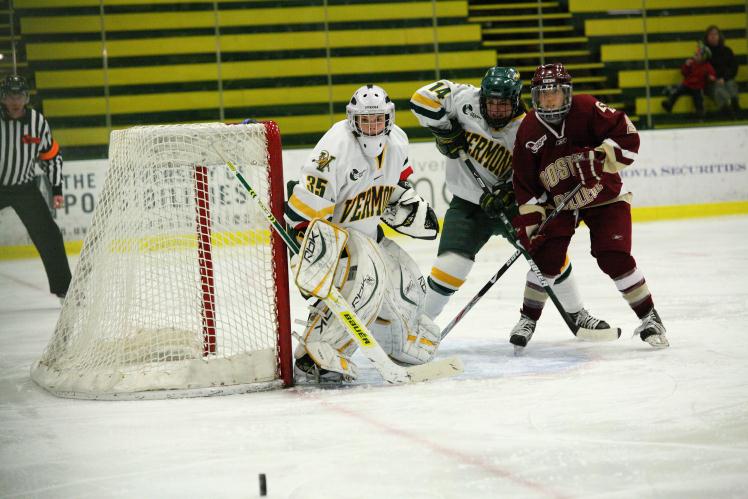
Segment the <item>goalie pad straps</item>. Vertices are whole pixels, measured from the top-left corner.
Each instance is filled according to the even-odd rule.
[[[438,220],[433,209],[429,205],[415,190],[408,182],[400,181],[399,186],[405,189],[396,201],[389,203],[382,216],[382,221],[396,231],[414,238],[432,240],[436,238],[439,229]]]

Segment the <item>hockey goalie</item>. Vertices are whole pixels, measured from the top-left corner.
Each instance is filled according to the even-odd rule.
[[[375,85],[367,85],[356,90],[347,106],[347,119],[336,122],[320,140],[301,168],[299,181],[292,188],[285,209],[285,221],[301,243],[301,254],[319,254],[321,258],[303,259],[304,265],[295,264],[296,282],[303,294],[313,300],[325,286],[335,286],[369,328],[376,340],[393,360],[404,365],[417,365],[431,361],[440,343],[440,330],[422,311],[426,290],[425,280],[413,259],[393,241],[385,237],[379,223],[383,222],[396,231],[415,238],[436,239],[438,224],[434,211],[407,180],[413,171],[408,158],[408,137],[395,123],[395,108],[384,89]],[[351,359],[357,347],[342,323],[334,318],[323,300],[314,300],[295,352],[295,373],[297,381],[334,383],[357,378],[357,367]]]

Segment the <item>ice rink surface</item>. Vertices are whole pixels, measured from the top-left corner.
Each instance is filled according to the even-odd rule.
[[[625,330],[620,340],[609,343],[581,343],[571,336],[550,302],[524,355],[515,357],[507,336],[519,317],[526,264],[521,258],[442,343],[440,355],[461,355],[467,371],[456,379],[405,386],[383,386],[364,357],[355,357],[363,375],[357,386],[331,390],[303,388],[223,397],[153,401],[108,402],[59,399],[47,393],[28,378],[30,365],[40,356],[53,331],[61,306],[49,293],[40,260],[0,261],[0,497],[101,498],[105,497],[258,498],[258,473],[267,474],[268,497],[301,499],[372,498],[680,498],[747,497],[748,486],[748,216],[635,224],[633,253],[645,275],[668,332],[671,348],[657,351],[631,335],[639,321],[589,254],[588,233],[583,229],[574,237],[570,253],[586,306],[595,315]],[[437,321],[442,327],[458,312],[512,253],[511,247],[497,238],[482,251],[468,281]],[[396,240],[413,253],[423,272],[428,272],[437,249],[435,243],[402,239]],[[293,292],[296,315],[303,313],[303,301]]]

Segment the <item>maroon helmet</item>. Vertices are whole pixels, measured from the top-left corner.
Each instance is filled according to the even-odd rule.
[[[536,110],[536,114],[545,121],[556,124],[561,122],[568,113],[571,107],[572,87],[572,77],[561,63],[552,63],[539,66],[536,70],[531,81],[531,91],[533,106]],[[546,107],[541,106],[540,99],[542,93],[560,90],[563,95],[563,100],[553,107],[549,107],[546,99]]]

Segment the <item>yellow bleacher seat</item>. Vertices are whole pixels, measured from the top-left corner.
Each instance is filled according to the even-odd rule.
[[[687,9],[705,7],[719,7],[731,5],[743,5],[745,0],[648,0],[644,1],[620,0],[569,0],[569,11],[575,13],[622,11],[647,8],[649,10],[666,9],[670,10],[677,9]]]
[[[329,70],[332,75],[355,74],[390,73],[399,71],[432,70],[437,65],[443,69],[478,68],[489,67],[495,63],[494,51],[475,51],[441,52],[437,57],[434,53],[356,56],[330,58]],[[106,72],[109,85],[126,85],[212,81],[218,78],[217,63],[201,63],[160,66],[150,66],[111,68]],[[324,75],[328,73],[328,61],[324,58],[227,62],[221,63],[221,75],[224,80],[240,79]],[[104,86],[104,69],[85,69],[78,70],[38,71],[36,77],[38,87],[47,89]]]
[[[650,42],[647,47],[646,54],[650,60],[677,59],[685,59],[691,56],[696,47],[696,36],[694,40],[684,41],[660,42]],[[605,44],[601,46],[601,60],[604,62],[614,62],[643,61],[645,57],[645,49],[644,44],[638,43],[630,44]],[[745,55],[747,50],[745,40],[736,40],[733,42],[727,39],[727,44],[733,51],[735,55]]]
[[[427,1],[378,4],[334,5],[326,9],[322,6],[218,10],[218,27],[256,26],[364,21],[373,19],[384,20],[427,18],[432,17],[434,5]],[[214,28],[216,15],[211,9],[205,11],[110,14],[104,15],[104,28],[110,32],[180,29]],[[53,16],[25,17],[21,19],[22,33],[29,35],[34,34],[98,32],[102,29],[100,15],[75,15],[73,16]],[[467,1],[441,1],[435,4],[437,17],[463,17],[467,15]]]
[[[328,43],[330,48],[366,47],[371,45],[382,46],[412,45],[434,43],[434,27],[413,28],[344,30],[330,31],[328,38],[324,31],[311,31],[275,33],[241,34],[237,35],[225,34],[219,37],[221,53],[242,52],[268,52],[285,50],[324,49]],[[211,53],[216,51],[216,37],[212,35],[200,36],[169,37],[159,38],[145,38],[107,41],[107,57],[126,57],[181,54]],[[72,41],[74,42],[27,43],[27,58],[32,61],[95,58],[101,57],[101,41]],[[442,43],[481,41],[480,28],[476,25],[439,26],[436,32],[437,40]]]
[[[721,30],[740,29],[745,29],[746,23],[746,13],[724,13],[722,14],[702,14],[671,16],[646,17],[647,32],[651,34],[664,33],[680,33],[691,32],[698,33],[700,39],[706,27],[713,24],[719,26]],[[643,33],[643,19],[639,17],[628,18],[612,17],[607,17],[603,19],[589,19],[585,21],[585,35],[592,37],[610,37],[620,35],[635,35]]]
[[[673,85],[678,85],[683,79],[679,68],[673,68],[671,69],[658,69],[650,70],[648,76],[644,70],[623,70],[618,72],[619,84],[619,88],[640,88],[646,86],[647,76],[649,81],[649,85],[655,87]],[[748,81],[748,66],[742,64],[738,69],[736,80],[740,82]]]
[[[688,96],[683,96],[678,99],[671,113],[675,114],[694,113],[695,111],[692,98]],[[650,107],[650,112],[654,115],[658,115],[667,114],[665,110],[661,107],[661,102],[665,100],[665,97],[657,96],[651,98]],[[637,97],[635,103],[636,109],[636,113],[640,115],[645,115],[647,111],[647,104],[646,97]],[[711,99],[706,98],[704,107],[707,112],[717,110],[716,106]],[[744,109],[748,106],[748,94],[744,93],[739,96],[740,107]]]

